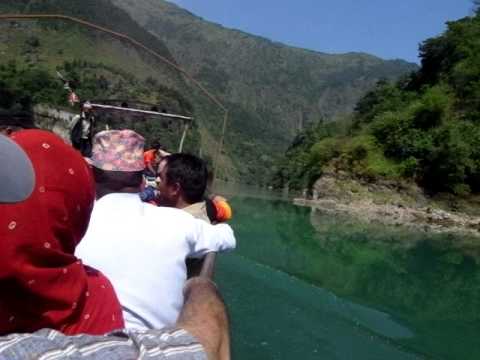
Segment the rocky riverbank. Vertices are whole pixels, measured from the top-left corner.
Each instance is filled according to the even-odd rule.
[[[473,201],[466,202],[462,199],[450,197],[443,197],[431,198],[425,195],[419,187],[410,183],[393,182],[387,181],[371,183],[351,178],[345,173],[335,173],[331,172],[323,175],[315,184],[311,196],[293,199],[296,205],[311,207],[316,210],[331,214],[346,214],[370,223],[376,223],[413,228],[423,231],[465,233],[480,237],[480,216],[477,212],[477,205]]]

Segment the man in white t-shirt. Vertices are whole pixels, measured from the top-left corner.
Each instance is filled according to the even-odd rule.
[[[91,161],[97,188],[97,201],[92,212],[90,224],[87,232],[76,251],[76,255],[90,265],[99,269],[108,277],[114,286],[123,309],[126,327],[139,329],[158,328],[175,324],[183,303],[183,295],[182,291],[186,278],[185,258],[190,257],[201,257],[210,252],[220,252],[235,249],[235,239],[231,228],[224,224],[213,226],[194,218],[185,212],[176,208],[159,207],[142,202],[139,196],[143,180],[142,173],[144,169],[143,154],[144,138],[130,130],[114,130],[100,132],[95,136]]]

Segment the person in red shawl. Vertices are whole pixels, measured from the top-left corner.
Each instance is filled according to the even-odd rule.
[[[44,328],[56,329],[68,335],[83,333],[97,335],[106,333],[124,327],[121,308],[111,284],[107,278],[98,271],[85,265],[74,256],[74,250],[86,232],[95,196],[95,189],[90,168],[80,154],[54,134],[41,130],[24,130],[14,133],[10,138],[24,150],[31,162],[34,176],[30,179],[22,178],[19,182],[32,183],[33,187],[30,195],[21,201],[0,204],[0,335],[16,332],[32,332]],[[11,166],[13,170],[22,165],[21,161],[7,156],[8,152],[3,151],[2,166]],[[2,187],[8,187],[9,181],[2,178]]]

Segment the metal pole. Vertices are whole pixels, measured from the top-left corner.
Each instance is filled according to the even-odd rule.
[[[215,156],[213,166],[213,172],[212,189],[217,179],[217,175],[218,171],[217,170],[220,156],[223,148],[224,138],[225,135],[228,118],[228,110],[225,110],[222,128],[222,131],[221,136],[216,155]]]
[[[183,150],[184,143],[187,133],[189,126],[188,122],[186,122],[185,125],[184,129],[179,146],[179,148],[178,152],[181,153]]]
[[[159,116],[178,119],[187,120],[193,120],[193,117],[189,117],[175,114],[165,113],[147,110],[138,109],[132,108],[128,108],[117,106],[92,103],[91,104],[93,108],[112,110],[115,110],[142,114]]]

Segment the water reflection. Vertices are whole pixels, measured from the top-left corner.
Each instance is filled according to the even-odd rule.
[[[232,200],[235,211],[234,225],[239,239],[238,254],[257,263],[264,264],[324,289],[341,305],[333,307],[324,302],[329,297],[310,294],[311,301],[323,304],[320,310],[328,309],[328,314],[338,319],[342,318],[367,330],[383,339],[389,339],[396,345],[407,351],[433,358],[452,359],[480,359],[480,348],[476,336],[480,331],[479,307],[480,273],[476,260],[473,242],[447,235],[435,235],[418,232],[406,232],[400,229],[359,223],[347,218],[327,216],[280,201],[246,198]],[[293,286],[283,297],[291,306],[296,307],[291,300],[298,289]],[[468,247],[458,247],[459,243],[468,243]],[[315,323],[317,318],[313,317],[306,320]],[[377,340],[376,346],[384,345],[383,341]],[[360,358],[371,359],[366,353]],[[336,354],[334,358],[349,358]]]

